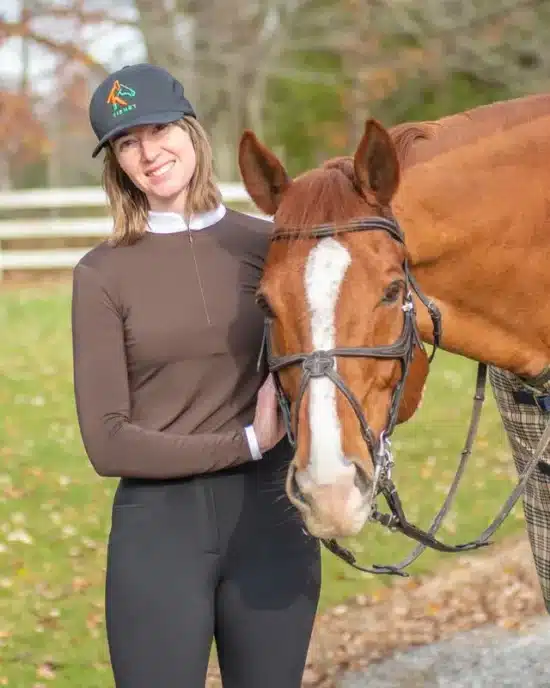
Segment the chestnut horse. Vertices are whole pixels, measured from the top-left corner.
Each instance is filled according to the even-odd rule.
[[[303,363],[285,366],[278,372],[282,387],[293,408],[296,448],[287,479],[287,492],[312,534],[325,538],[357,534],[371,513],[374,494],[373,452],[384,451],[386,435],[396,423],[409,419],[419,404],[428,369],[426,354],[419,340],[434,341],[432,314],[410,293],[416,282],[433,300],[442,316],[442,348],[497,367],[536,387],[550,364],[550,305],[544,297],[550,286],[550,273],[546,268],[546,226],[550,181],[550,96],[541,95],[493,104],[431,123],[399,125],[390,132],[373,120],[369,120],[354,156],[331,160],[291,180],[280,161],[249,130],[243,134],[239,154],[240,169],[247,191],[260,210],[274,217],[274,234],[259,293],[271,323],[270,343],[276,357]],[[336,349],[341,356],[311,359],[295,354]],[[405,352],[404,337],[412,346]]]

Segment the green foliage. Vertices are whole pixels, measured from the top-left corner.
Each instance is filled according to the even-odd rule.
[[[301,55],[304,64],[295,66],[306,74],[308,69],[317,74],[322,73],[326,79],[326,83],[310,82],[281,77],[274,78],[269,85],[268,98],[273,105],[267,112],[268,144],[278,151],[282,149],[285,163],[292,174],[314,166],[331,156],[350,152],[341,148],[347,137],[346,129],[351,118],[344,106],[349,86],[338,54]],[[380,119],[386,127],[407,121],[430,120],[496,101],[513,97],[511,93],[500,84],[483,82],[471,74],[457,73],[442,81],[436,82],[427,77],[410,80],[399,84],[397,89],[383,99],[370,101],[370,114]]]
[[[21,189],[34,188],[39,188],[47,186],[48,176],[48,162],[46,156],[38,157],[29,164],[12,164],[10,171],[11,182],[15,188]]]
[[[411,80],[407,83],[401,84],[400,88],[382,101],[375,103],[373,109],[375,114],[381,116],[386,126],[390,126],[404,121],[432,120],[479,106],[511,97],[510,93],[500,84],[483,82],[470,73],[456,73],[442,81],[434,81],[427,78]]]
[[[341,75],[340,57],[332,52],[317,51],[319,52],[297,53],[290,67],[293,71],[293,76],[275,76],[270,79],[267,90],[267,101],[270,105],[266,110],[266,142],[281,154],[282,160],[290,173],[294,175],[308,168],[315,166],[322,160],[342,152],[338,147],[338,141],[334,134],[345,127],[346,114],[342,104],[342,96],[343,86],[338,83]]]

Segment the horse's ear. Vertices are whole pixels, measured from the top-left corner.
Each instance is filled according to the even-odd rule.
[[[259,209],[268,215],[274,215],[284,191],[290,184],[290,179],[280,161],[268,148],[261,144],[253,132],[246,129],[242,134],[239,146],[238,161],[240,172],[246,189],[252,199]]]
[[[388,132],[380,123],[373,119],[368,119],[365,126],[365,130],[354,157],[354,169],[357,180],[366,197],[373,196],[380,205],[388,206],[397,189],[399,182],[399,162],[394,145]]]

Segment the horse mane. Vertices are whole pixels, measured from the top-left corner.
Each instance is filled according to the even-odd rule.
[[[479,106],[460,113],[449,115],[434,121],[409,122],[398,124],[388,130],[394,143],[401,169],[405,170],[417,164],[449,150],[471,143],[500,131],[504,131],[529,120],[550,114],[550,94],[545,93],[526,96]]]
[[[434,136],[434,129],[437,123],[425,121],[426,122],[406,122],[396,125],[389,130],[389,132],[395,147],[401,169],[405,168],[411,160],[413,147],[417,142],[422,141],[432,140]]]

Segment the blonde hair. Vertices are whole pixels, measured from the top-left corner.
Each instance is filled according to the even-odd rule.
[[[108,242],[114,245],[131,245],[146,233],[149,205],[146,195],[136,187],[119,165],[112,147],[108,145],[105,153],[102,181],[109,203],[114,222],[113,232]],[[196,119],[190,116],[174,122],[189,134],[196,156],[196,168],[189,183],[184,217],[188,220],[192,214],[215,209],[223,198],[214,177],[212,150],[206,132]]]

